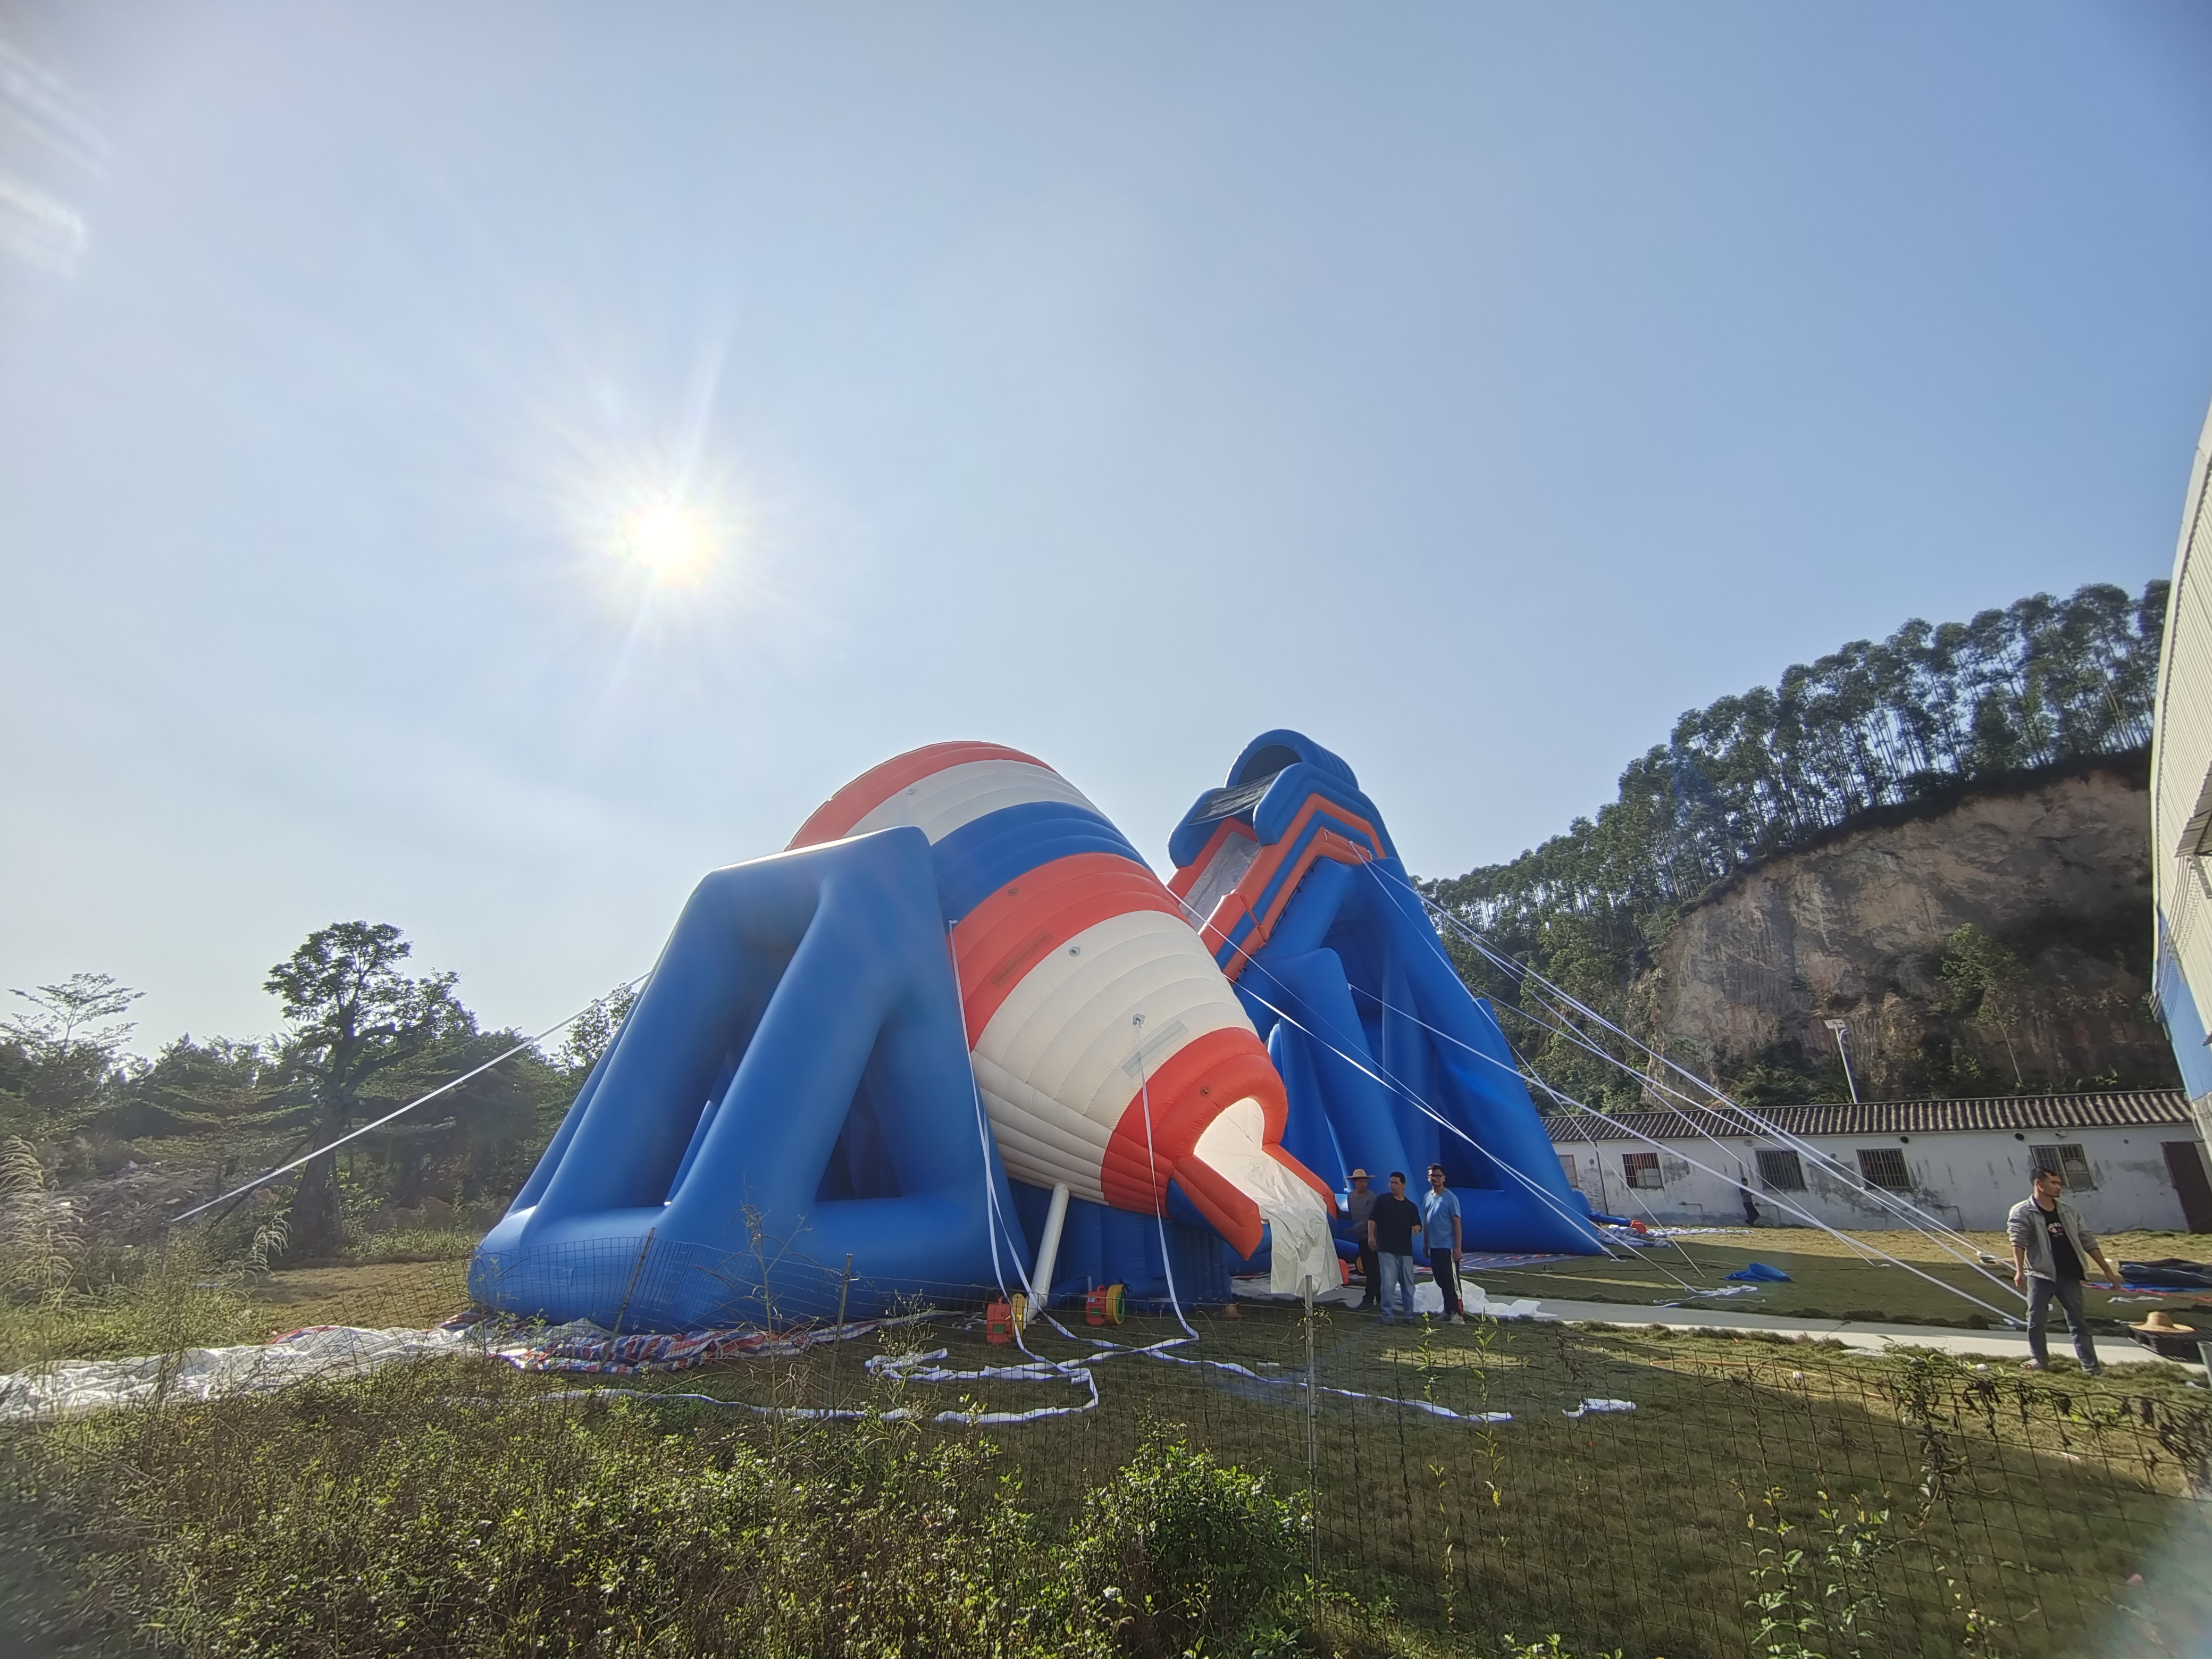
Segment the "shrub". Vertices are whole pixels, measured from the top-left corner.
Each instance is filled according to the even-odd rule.
[[[132,1597],[140,1618],[190,1655],[715,1653],[841,1656],[1024,1655],[1063,1650],[1036,1640],[1030,1625],[1050,1559],[991,1471],[989,1449],[963,1440],[933,1445],[879,1425],[811,1437],[777,1452],[751,1447],[715,1420],[673,1434],[651,1406],[543,1401],[532,1382],[469,1361],[400,1368],[356,1382],[300,1386],[272,1397],[120,1414],[47,1433],[43,1486],[76,1514],[100,1513],[143,1544]]]
[[[5,1434],[13,1490],[36,1497],[49,1540],[67,1540],[52,1581],[94,1585],[106,1621],[159,1632],[164,1651],[231,1656],[709,1654],[849,1659],[1238,1655],[1304,1652],[1306,1518],[1266,1483],[1156,1430],[1109,1486],[1092,1491],[1065,1535],[1027,1514],[987,1442],[877,1420],[762,1436],[747,1416],[678,1407],[546,1398],[542,1380],[458,1358],[248,1398],[160,1407]]]
[[[1273,1495],[1266,1479],[1218,1462],[1170,1431],[1155,1427],[1114,1482],[1088,1493],[1067,1548],[1067,1588],[1113,1635],[1119,1651],[1135,1656],[1278,1651],[1291,1638],[1282,1627],[1287,1595],[1304,1583],[1310,1521],[1303,1508]]]

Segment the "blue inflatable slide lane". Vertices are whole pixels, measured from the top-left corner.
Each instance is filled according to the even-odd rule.
[[[1285,1150],[1341,1189],[1352,1168],[1405,1172],[1418,1192],[1429,1164],[1440,1162],[1462,1201],[1463,1241],[1468,1249],[1596,1254],[1586,1199],[1569,1186],[1490,1006],[1468,994],[1443,951],[1376,812],[1344,761],[1296,732],[1270,731],[1246,747],[1223,786],[1200,797],[1169,845],[1178,872],[1171,883],[1265,1038],[1291,1103]]]
[[[1030,1281],[1060,1297],[1119,1281],[1136,1303],[1223,1301],[1232,1272],[1265,1271],[1279,1290],[1336,1283],[1338,1194],[1352,1164],[1412,1173],[1440,1160],[1461,1190],[1468,1247],[1583,1253],[1597,1248],[1488,1010],[1461,987],[1350,769],[1304,737],[1278,731],[1258,739],[1176,831],[1171,888],[1074,787],[1027,754],[982,743],[941,744],[885,762],[823,803],[782,854],[711,872],[688,900],[647,984],[508,1212],[479,1246],[470,1273],[476,1299],[516,1314],[638,1332],[793,1321],[875,1315],[917,1301],[971,1301]]]

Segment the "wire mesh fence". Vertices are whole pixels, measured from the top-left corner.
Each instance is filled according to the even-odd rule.
[[[1124,1324],[1087,1324],[1079,1307],[1029,1320],[1018,1344],[989,1341],[991,1286],[878,1286],[809,1266],[799,1307],[720,1344],[481,1316],[456,1359],[479,1353],[539,1407],[522,1431],[546,1435],[547,1454],[615,1399],[647,1395],[672,1432],[707,1419],[780,1444],[853,1432],[853,1413],[898,1421],[928,1437],[988,1441],[1027,1506],[1054,1522],[1073,1520],[1158,1428],[1268,1480],[1310,1512],[1316,1574],[1425,1626],[1474,1641],[1558,1632],[1570,1649],[1687,1658],[1760,1653],[2053,1655],[2205,1651],[2212,1626],[2212,1401],[2176,1366],[2039,1376],[1923,1352],[1875,1358],[1826,1346],[1684,1336],[1658,1329],[1513,1322],[1384,1326],[1353,1310],[1269,1303],[1134,1313]],[[265,1333],[320,1325],[422,1328],[466,1310],[465,1263],[441,1261],[276,1275],[254,1290]],[[836,1326],[836,1301],[882,1316]],[[634,1256],[615,1276],[653,1272]]]
[[[926,1323],[871,1330],[859,1359],[831,1348],[659,1385],[785,1410],[914,1410],[915,1372],[863,1362],[884,1352],[945,1349],[933,1366],[963,1398],[921,1411],[938,1431],[992,1433],[1031,1504],[1065,1517],[1125,1462],[1150,1425],[1174,1425],[1219,1458],[1264,1474],[1310,1504],[1318,1570],[1427,1622],[1470,1632],[1555,1631],[1582,1645],[1673,1656],[1763,1652],[1784,1625],[1822,1653],[2197,1651],[2212,1633],[2212,1584],[2190,1564],[2212,1559],[2212,1411],[2176,1369],[2069,1383],[1929,1353],[1876,1359],[1825,1346],[1690,1340],[1664,1332],[1506,1322],[1388,1328],[1349,1310],[1261,1304],[1194,1315],[1198,1341],[1162,1312],[1094,1329],[1072,1310],[1028,1324],[1021,1352],[983,1340],[982,1286],[906,1289],[906,1305],[956,1310]],[[808,1264],[800,1306],[897,1300]],[[1096,1405],[1068,1400],[1067,1369],[1096,1377]]]
[[[1116,1355],[1098,1371],[1097,1409],[994,1431],[1033,1502],[1065,1515],[1124,1460],[1149,1423],[1177,1424],[1207,1450],[1306,1496],[1323,1574],[1389,1600],[1411,1617],[1468,1632],[1559,1632],[1575,1647],[1674,1656],[1764,1653],[1766,1618],[1815,1627],[1807,1647],[1826,1653],[2199,1651],[2212,1626],[2212,1592],[2199,1568],[2212,1554],[2212,1419],[2181,1386],[2068,1388],[1928,1356],[1876,1361],[1827,1351],[1509,1322],[1385,1330],[1354,1314],[1270,1310],[1204,1324],[1201,1342]],[[1133,1349],[1177,1333],[1170,1321],[1114,1334]],[[1049,1358],[1081,1346],[1031,1327],[1030,1346]],[[943,1340],[953,1354],[975,1360],[971,1331]],[[996,1383],[994,1406],[1021,1386]]]

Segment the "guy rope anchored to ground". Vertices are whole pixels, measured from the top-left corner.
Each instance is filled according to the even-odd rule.
[[[597,1003],[596,999],[535,1036],[526,1038],[500,1054],[368,1123],[364,1124],[241,1185],[167,1219],[167,1225],[178,1225],[221,1205],[246,1197],[266,1184],[392,1122],[508,1060],[534,1048],[588,1013]],[[625,981],[623,989],[640,988],[650,975],[648,972]]]
[[[1528,967],[1501,953],[1462,920],[1417,890],[1407,888],[1433,917],[1444,923],[1497,968],[1533,982],[1576,1012],[1595,1023],[1705,1092],[1718,1107],[1698,1102],[1664,1080],[1631,1066],[1563,1020],[1547,1022],[1510,1004],[1501,1004],[1542,1030],[1566,1039],[1622,1071],[1674,1103],[1693,1130],[1718,1147],[1722,1145],[1698,1120],[1700,1110],[1733,1112],[1753,1132],[1771,1136],[1813,1158],[1817,1166],[1844,1173],[1834,1159],[1729,1098],[1719,1089],[1645,1044]],[[1969,1240],[1899,1194],[1879,1191],[1876,1198],[1911,1230],[1928,1238],[1963,1265],[2009,1294],[2014,1291],[1984,1267]],[[1851,1239],[1801,1206],[1770,1194],[1778,1206],[1856,1249],[1876,1255],[2014,1325],[2021,1319],[1863,1240]],[[1522,1062],[1524,1073],[1559,1103],[1600,1116],[1593,1109],[1546,1084]],[[1663,1144],[1616,1117],[1605,1120],[1628,1135],[1659,1149]],[[1701,1171],[1725,1181],[1723,1172],[1678,1150],[1674,1153]]]

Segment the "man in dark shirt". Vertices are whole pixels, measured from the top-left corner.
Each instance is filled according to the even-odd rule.
[[[1379,1195],[1370,1190],[1369,1173],[1362,1168],[1352,1170],[1346,1213],[1357,1246],[1364,1289],[1360,1310],[1380,1306],[1379,1270],[1376,1253],[1372,1246],[1368,1222]]]
[[[2120,1282],[2095,1235],[2083,1223],[2077,1210],[2061,1200],[2063,1176],[2054,1170],[2037,1170],[2033,1176],[2030,1198],[2014,1206],[2008,1217],[2008,1230],[2015,1265],[2015,1283],[2027,1291],[2028,1370],[2043,1370],[2049,1364],[2045,1322],[2052,1299],[2061,1303],[2083,1372],[2095,1376],[2101,1369],[2088,1327],[2082,1288],[2086,1259],[2094,1261],[2114,1285]]]
[[[1367,1224],[1370,1243],[1377,1254],[1382,1285],[1382,1321],[1387,1324],[1396,1322],[1394,1302],[1399,1303],[1408,1322],[1413,1318],[1414,1234],[1422,1230],[1421,1210],[1407,1197],[1406,1176],[1402,1171],[1391,1172],[1389,1194],[1376,1200]]]

